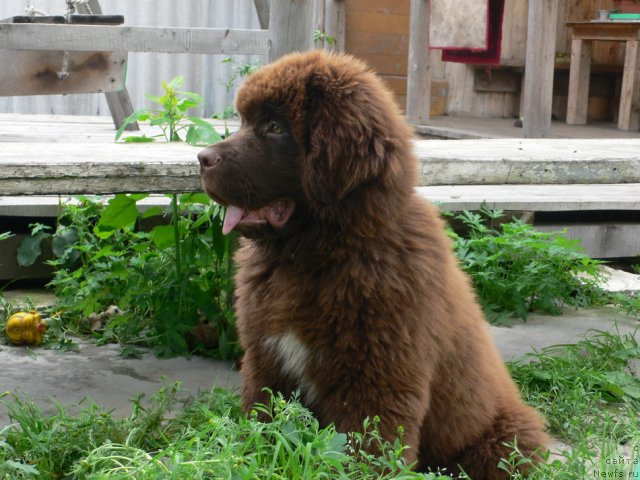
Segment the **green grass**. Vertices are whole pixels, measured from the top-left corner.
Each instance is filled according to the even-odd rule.
[[[539,410],[546,418],[549,431],[554,437],[571,446],[562,453],[558,459],[546,465],[537,466],[530,479],[578,479],[595,478],[596,473],[625,474],[624,478],[640,478],[640,473],[635,477],[627,475],[636,468],[640,443],[640,379],[632,374],[629,368],[629,361],[640,359],[640,345],[633,335],[621,336],[604,332],[592,332],[586,340],[573,344],[549,347],[509,365],[512,375],[520,386],[524,399]],[[510,461],[516,462],[522,459],[516,454]],[[619,458],[624,458],[627,463],[619,464]],[[515,479],[523,478],[518,475],[513,475]]]
[[[376,431],[377,419],[365,422],[365,433],[349,437],[329,426],[322,429],[312,414],[295,399],[287,401],[276,394],[269,405],[257,406],[249,416],[242,413],[237,395],[215,388],[196,397],[188,396],[174,384],[164,388],[150,400],[140,397],[133,401],[131,414],[123,419],[114,418],[105,408],[90,403],[74,415],[58,404],[53,414],[45,414],[34,402],[19,394],[7,394],[3,400],[8,407],[13,424],[0,431],[0,479],[193,479],[203,478],[264,479],[446,479],[442,474],[416,474],[403,462],[401,434],[393,443],[384,442]],[[528,461],[519,454],[515,444],[513,456],[502,461],[501,468],[512,472],[512,479],[583,479],[622,474],[632,479],[640,447],[640,380],[631,374],[629,367],[631,361],[640,359],[640,346],[635,337],[592,331],[588,339],[574,344],[550,347],[509,364],[510,371],[522,390],[523,398],[545,415],[550,433],[570,446],[544,464],[536,465],[528,478],[515,472],[515,466]],[[368,454],[360,447],[373,445],[382,452],[379,456]],[[271,422],[258,422],[258,411],[267,415]]]
[[[399,439],[390,444],[381,440],[375,427],[375,421],[368,423],[367,434],[355,436],[354,445],[378,445],[383,453],[379,456],[358,452],[350,452],[347,435],[336,432],[332,426],[321,428],[313,415],[295,399],[288,401],[279,396],[274,396],[270,405],[259,406],[248,416],[241,414],[237,395],[217,388],[195,398],[184,396],[175,384],[163,389],[146,405],[141,398],[134,401],[131,416],[118,420],[101,407],[91,404],[74,416],[60,405],[54,415],[45,415],[33,401],[19,395],[6,398],[13,425],[0,431],[0,479],[49,479],[62,478],[85,479],[295,479],[420,479],[431,480],[449,478],[433,474],[418,474],[410,470],[401,457],[404,447]],[[265,413],[272,421],[265,423],[257,420],[258,411]]]

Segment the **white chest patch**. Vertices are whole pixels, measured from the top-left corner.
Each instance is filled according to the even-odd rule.
[[[274,352],[282,364],[282,373],[290,377],[299,382],[301,393],[308,402],[312,402],[316,396],[315,387],[305,374],[305,369],[310,357],[310,353],[308,347],[293,333],[289,331],[280,336],[274,336],[266,338],[263,342],[266,349]]]

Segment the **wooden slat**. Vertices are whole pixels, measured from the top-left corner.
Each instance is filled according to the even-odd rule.
[[[552,107],[553,76],[555,53],[556,23],[559,0],[538,0],[529,2],[529,9],[526,60],[524,86],[523,115],[524,119],[523,131],[525,138],[543,138],[549,136],[550,130]]]
[[[125,191],[160,192],[193,191],[199,189],[199,168],[195,157],[200,148],[176,143],[141,144],[87,143],[72,142],[44,143],[29,141],[4,143],[0,149],[0,195],[91,193],[112,193]],[[640,139],[582,140],[538,140],[503,139],[499,140],[416,141],[415,152],[420,160],[420,185],[528,184],[640,183]]]
[[[577,125],[586,124],[587,118],[588,100],[589,96],[590,70],[592,54],[592,41],[575,38],[572,42],[570,75],[568,93],[567,114],[566,119],[567,123]]]
[[[73,52],[68,55],[68,77],[63,80],[59,78],[58,74],[62,69],[64,53],[60,51],[42,51],[8,50],[0,49],[0,65],[4,66],[0,74],[0,96],[43,95],[108,92],[122,90],[125,80],[127,52]]]
[[[347,30],[361,32],[403,35],[409,35],[409,19],[408,15],[400,15],[380,13],[364,12],[359,12],[356,14],[347,16]]]
[[[568,185],[462,185],[430,186],[418,187],[417,192],[423,197],[435,203],[443,210],[457,211],[478,209],[483,202],[490,208],[515,211],[576,211],[599,210],[640,210],[640,184],[611,184],[589,185],[580,184]]]
[[[410,16],[410,35],[408,59],[407,100],[406,106],[407,120],[412,124],[423,124],[427,122],[430,116],[431,81],[429,44],[429,34],[430,24],[429,20],[430,0],[412,0]]]
[[[636,40],[626,42],[626,54],[621,92],[621,98],[619,114],[618,127],[623,130],[638,130],[640,126],[640,42]]]
[[[263,29],[269,29],[269,21],[270,11],[269,0],[254,0],[254,4],[257,14],[260,26]]]
[[[268,34],[266,30],[221,29],[197,28],[174,28],[114,26],[55,25],[34,24],[0,24],[0,45],[6,49],[29,50],[107,51],[122,51],[207,54],[267,54],[269,50]]]
[[[386,14],[393,14],[408,15],[410,8],[410,0],[395,0],[391,1],[387,0],[346,0],[346,5],[348,12],[372,12]]]
[[[43,148],[43,143],[5,143],[0,151],[0,192],[4,195],[49,194],[98,194],[124,192],[186,192],[200,190],[198,162],[196,156],[200,148],[182,144],[102,144],[98,145],[65,143],[52,143]]]
[[[640,149],[640,139],[492,139],[488,140],[430,141],[416,142],[416,152],[422,160],[420,168],[420,185],[529,184],[573,184],[640,183],[640,158],[637,154]]]
[[[328,45],[329,50],[343,51],[345,50],[346,24],[346,0],[324,0],[324,13],[325,11],[324,28],[326,33],[335,39],[335,45]]]
[[[315,19],[316,1],[302,0],[270,0],[269,36],[270,50],[268,54],[268,61],[272,62],[285,54],[295,51],[304,51],[313,48],[313,33],[315,26]]]

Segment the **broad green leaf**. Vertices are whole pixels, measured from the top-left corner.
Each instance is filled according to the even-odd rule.
[[[124,194],[118,194],[107,203],[109,204],[103,210],[98,225],[113,229],[127,228],[132,226],[136,221],[138,214],[135,197],[131,197]]]
[[[191,125],[187,131],[186,142],[192,145],[201,146],[207,146],[218,142],[222,140],[221,136],[211,125],[207,124],[206,126],[197,124],[199,125]]]
[[[167,90],[176,90],[183,85],[184,81],[184,77],[180,76],[176,76],[167,83],[163,82],[162,83],[163,87]]]
[[[150,112],[147,108],[135,111],[124,119],[122,124],[116,132],[115,141],[117,142],[120,138],[128,125],[134,123],[138,121],[145,121],[149,118]]]
[[[160,249],[164,249],[175,245],[175,238],[174,229],[173,225],[160,225],[153,228],[151,232],[151,238],[156,247]]]
[[[141,218],[146,219],[155,216],[163,215],[165,213],[165,209],[161,207],[157,206],[154,206],[146,210],[141,214]]]
[[[74,245],[78,240],[78,234],[75,228],[65,227],[60,227],[53,237],[52,242],[52,248],[53,252],[56,257],[61,257],[65,253],[67,249]]]
[[[19,265],[23,267],[28,267],[34,264],[42,252],[41,249],[41,242],[46,238],[52,236],[45,232],[41,232],[36,235],[25,237],[21,242],[17,250],[17,260]]]
[[[181,195],[179,200],[181,204],[197,204],[210,205],[213,201],[204,193],[190,193]]]

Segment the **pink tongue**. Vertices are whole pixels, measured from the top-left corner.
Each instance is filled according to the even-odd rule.
[[[233,205],[229,205],[226,210],[222,232],[225,236],[230,233],[242,219],[244,214],[244,209]]]

